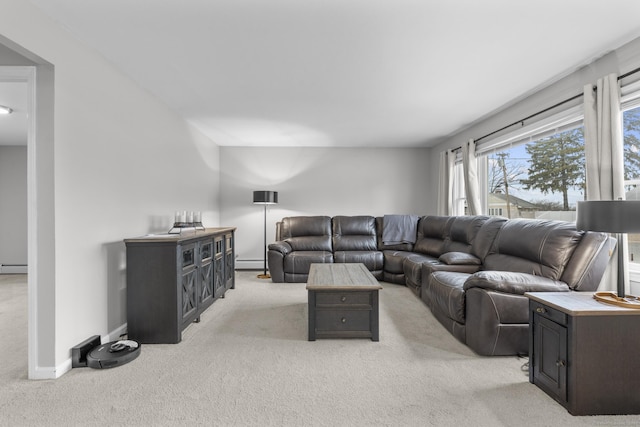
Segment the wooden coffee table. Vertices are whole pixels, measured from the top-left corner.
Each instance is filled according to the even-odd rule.
[[[379,320],[378,291],[383,288],[362,263],[334,263],[332,264],[311,264],[306,288],[308,292],[309,330],[309,341],[314,341],[318,338],[369,338],[373,341],[379,341]]]

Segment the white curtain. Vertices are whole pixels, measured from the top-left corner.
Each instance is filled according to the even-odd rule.
[[[472,138],[468,143],[462,145],[462,155],[464,175],[465,190],[465,194],[467,206],[467,211],[469,215],[478,215],[482,214],[479,192],[476,151],[476,144]]]
[[[455,154],[449,150],[440,153],[439,170],[439,181],[438,194],[437,215],[452,215],[453,205],[453,172],[455,164]]]
[[[616,200],[625,198],[624,189],[624,165],[622,121],[620,107],[620,90],[616,74],[611,74],[603,78],[598,79],[595,90],[591,84],[584,86],[584,133],[585,147],[587,200]],[[617,290],[617,258],[614,257],[602,286],[608,290]],[[624,238],[619,244],[627,254],[627,242]],[[628,273],[628,261],[625,257],[624,271]],[[628,276],[624,280],[628,289]]]
[[[595,91],[591,85],[585,85],[584,90],[584,130],[586,165],[587,193],[587,200],[616,200],[624,197],[624,172],[622,124],[620,108],[620,91],[616,74],[611,74],[598,80]]]

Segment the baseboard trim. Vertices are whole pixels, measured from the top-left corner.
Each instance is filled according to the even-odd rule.
[[[34,380],[38,380],[57,379],[72,369],[72,358],[69,358],[59,365],[55,367],[36,367],[34,371],[29,373],[29,379]],[[127,323],[123,324],[106,335],[101,336],[101,342],[104,343],[118,340],[122,335],[126,334],[127,328]]]
[[[27,265],[6,265],[0,264],[0,274],[27,274],[28,270],[28,269]]]
[[[72,361],[70,357],[68,360],[66,360],[61,364],[55,367],[37,367],[32,371],[29,372],[29,380],[44,380],[57,379],[72,369]]]
[[[235,264],[235,268],[238,270],[262,270],[264,267],[264,261],[262,260],[246,260],[236,259]]]

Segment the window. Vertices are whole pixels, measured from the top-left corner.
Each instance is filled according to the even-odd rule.
[[[640,200],[640,105],[634,108],[630,108],[623,112],[624,161],[625,197],[628,200]],[[635,269],[640,269],[640,234],[628,234],[628,256],[630,262],[636,264]]]
[[[582,127],[562,131],[527,142],[522,142],[497,151],[487,156],[487,205],[489,214],[504,216],[508,218],[540,218],[575,221],[576,202],[585,198],[585,162],[584,143]]]

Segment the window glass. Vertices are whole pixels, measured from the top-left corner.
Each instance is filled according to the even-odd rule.
[[[487,156],[488,186],[487,208],[490,215],[498,215],[510,218],[540,218],[570,221],[575,221],[576,202],[585,198],[585,161],[583,131],[581,127],[556,133],[546,137],[509,147]]]
[[[628,200],[640,200],[640,107],[636,107],[623,112],[624,160],[625,198]],[[640,234],[628,234],[628,254],[630,262],[636,263],[640,263]]]

